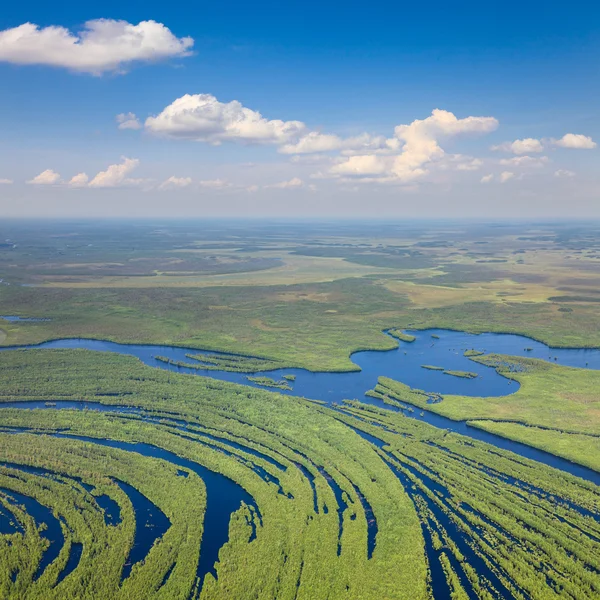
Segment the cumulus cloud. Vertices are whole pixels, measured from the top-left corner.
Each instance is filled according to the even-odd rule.
[[[518,156],[508,159],[502,159],[499,161],[501,165],[520,168],[542,168],[548,161],[548,157],[544,156],[540,157],[533,157],[526,155],[522,156]]]
[[[357,155],[350,157],[344,161],[331,167],[330,172],[334,174],[347,175],[356,175],[360,176],[367,175],[379,175],[385,173],[387,168],[385,162],[379,157],[375,155]]]
[[[78,72],[99,75],[107,71],[122,72],[134,62],[149,62],[167,58],[188,56],[193,45],[193,39],[189,37],[178,38],[164,25],[151,20],[134,25],[122,20],[98,19],[85,22],[82,32],[74,33],[61,26],[40,27],[31,23],[25,23],[17,27],[0,31],[0,61],[22,65],[44,65],[67,68]]]
[[[494,175],[492,174],[487,174],[481,178],[481,183],[489,183],[494,180]]]
[[[567,133],[560,140],[552,140],[555,145],[563,148],[578,149],[593,149],[597,147],[597,143],[593,141],[591,137],[580,134]]]
[[[264,186],[265,188],[278,189],[296,189],[302,187],[305,183],[299,178],[295,177],[287,181],[284,181]]]
[[[492,150],[496,150],[508,152],[519,155],[543,152],[546,147],[553,147],[551,146],[573,149],[593,149],[597,147],[597,143],[593,141],[591,137],[580,134],[567,133],[561,139],[545,138],[541,140],[533,138],[527,138],[510,142],[505,142],[502,144],[492,147]]]
[[[28,184],[37,185],[52,185],[56,184],[60,182],[60,174],[59,174],[51,169],[47,169],[39,174],[35,177],[27,182]]]
[[[569,178],[573,177],[577,174],[576,173],[570,170],[564,169],[560,169],[556,171],[555,170],[554,176],[558,178]]]
[[[519,155],[533,153],[539,153],[543,151],[544,147],[542,143],[539,139],[531,138],[527,138],[523,139],[519,139],[512,142],[505,142],[499,145],[492,147],[492,150],[510,152]]]
[[[459,120],[453,113],[439,109],[435,109],[430,116],[422,120],[416,120],[408,125],[400,125],[395,128],[395,137],[404,143],[400,155],[396,157],[392,170],[393,174],[401,181],[410,181],[420,177],[427,173],[425,166],[429,163],[444,156],[444,151],[438,143],[439,139],[467,133],[487,133],[495,130],[498,126],[498,121],[492,117],[478,117],[470,116]]]
[[[156,116],[147,118],[145,128],[154,134],[174,138],[206,142],[217,145],[227,141],[251,144],[284,144],[298,139],[306,130],[305,124],[299,121],[268,120],[258,112],[245,107],[236,100],[224,104],[209,94],[187,94],[177,99]]]
[[[142,125],[135,114],[131,112],[127,113],[122,113],[117,115],[115,119],[118,124],[118,129],[123,130],[138,130],[142,128]]]
[[[480,169],[483,165],[483,161],[479,159],[474,158],[474,159],[463,161],[457,162],[456,166],[456,170],[461,171],[475,171]]]
[[[428,118],[416,120],[407,125],[400,125],[395,128],[395,137],[390,139],[359,136],[351,140],[361,139],[363,146],[363,153],[341,151],[341,155],[349,155],[345,160],[340,156],[326,172],[321,171],[312,175],[314,179],[333,177],[345,181],[353,178],[362,182],[393,183],[407,183],[420,178],[428,173],[430,165],[435,163],[438,170],[475,171],[483,167],[483,161],[477,158],[456,154],[447,155],[440,145],[442,140],[461,134],[475,134],[491,132],[498,127],[498,121],[492,117],[467,117],[459,120],[452,112],[436,109]]]
[[[13,180],[6,178],[0,178],[0,185],[8,185],[13,184]]]
[[[181,189],[182,188],[189,187],[192,183],[192,178],[188,177],[181,177],[171,176],[159,185],[159,190],[164,190],[177,188]]]
[[[501,173],[499,177],[500,183],[505,183],[515,177],[515,173],[513,172],[505,171]]]
[[[300,138],[297,142],[284,145],[279,151],[285,154],[302,154],[324,152],[336,150],[341,150],[344,141],[339,136],[330,134],[324,134],[313,131]]]
[[[88,184],[89,178],[87,174],[82,172],[72,177],[66,184],[72,187],[84,187]]]
[[[306,154],[333,151],[339,151],[343,154],[349,155],[366,152],[383,153],[388,153],[398,149],[400,142],[395,138],[387,139],[383,136],[373,136],[367,133],[364,133],[357,136],[342,138],[336,135],[319,133],[319,132],[312,131],[303,136],[295,143],[286,144],[280,148],[280,152],[284,154]]]
[[[134,185],[140,183],[140,180],[134,180],[127,178],[127,175],[139,165],[139,160],[130,158],[122,157],[122,163],[110,165],[105,171],[100,172],[88,183],[89,187],[96,188],[103,188],[118,187],[124,185]]]

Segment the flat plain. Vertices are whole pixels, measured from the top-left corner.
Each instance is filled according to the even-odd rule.
[[[405,330],[444,329],[521,334],[555,347],[600,347],[600,225],[537,223],[314,223],[260,222],[135,223],[3,222],[0,237],[0,315],[0,324],[3,347],[30,345],[54,339],[80,338],[189,348],[189,359],[232,373],[249,371],[245,385],[179,371],[181,366],[165,360],[160,370],[121,354],[74,349],[17,349],[0,352],[0,596],[8,598],[272,598],[307,599],[600,598],[600,446],[599,371],[478,351],[469,357],[521,385],[516,393],[491,397],[439,394],[436,400],[391,378],[381,378],[367,403],[351,398],[337,405],[293,395],[295,376],[266,381],[260,370],[294,368],[317,372],[354,372],[353,351],[387,350],[413,342]],[[412,418],[421,412],[449,418],[588,468],[588,479],[494,445]],[[470,371],[448,371],[452,379],[470,379]],[[231,508],[219,507],[226,495],[237,500]],[[212,359],[209,351],[233,353]]]

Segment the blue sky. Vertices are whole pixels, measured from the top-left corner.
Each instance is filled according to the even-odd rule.
[[[600,8],[589,2],[554,3],[540,2],[391,4],[306,2],[215,3],[185,7],[167,3],[42,3],[14,4],[0,14],[0,181],[0,214],[37,216],[282,215],[360,215],[372,213],[395,216],[534,216],[600,216],[598,162],[599,118]],[[73,41],[98,27],[85,23],[99,19],[107,19],[110,31],[94,38],[93,46]],[[122,33],[127,26],[144,40],[143,52]],[[160,24],[160,31],[139,25],[150,20]],[[120,130],[117,115],[134,127]],[[38,25],[23,35],[25,22]],[[206,111],[217,118],[206,123]]]

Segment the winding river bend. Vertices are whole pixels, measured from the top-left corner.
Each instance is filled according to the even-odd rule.
[[[374,388],[379,376],[385,376],[430,393],[453,394],[482,397],[502,396],[516,392],[520,384],[501,375],[493,368],[476,362],[463,355],[466,350],[542,359],[559,365],[600,370],[600,349],[553,348],[524,336],[492,333],[477,334],[437,329],[407,331],[416,338],[413,342],[399,341],[398,348],[387,351],[362,351],[353,353],[352,360],[361,371],[343,372],[313,372],[302,369],[287,368],[260,372],[261,376],[281,380],[284,375],[296,377],[294,381],[289,381],[291,389],[275,389],[279,393],[319,400],[331,405],[351,399],[383,407],[381,402],[372,399],[364,394]],[[259,387],[257,383],[248,380],[249,374],[202,368],[203,364],[188,357],[196,352],[211,356],[231,356],[231,354],[172,346],[122,344],[100,340],[82,339],[61,339],[35,345],[0,348],[0,352],[21,349],[84,349],[103,352],[111,352],[133,356],[152,367]],[[440,428],[450,430],[564,471],[600,486],[600,473],[538,449],[484,431],[460,421],[455,421],[429,411],[403,411],[407,417],[418,419]],[[478,374],[474,379],[445,375],[444,371],[466,371]],[[171,364],[163,359],[178,363],[194,364],[194,368]],[[436,366],[439,370],[423,367]]]

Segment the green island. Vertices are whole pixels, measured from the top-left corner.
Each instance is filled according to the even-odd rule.
[[[393,337],[401,341],[409,343],[413,342],[417,339],[414,335],[406,333],[396,328],[387,329],[387,333]]]
[[[454,370],[443,370],[444,374],[456,377],[462,378],[473,379],[479,376],[477,375],[479,374],[472,372],[468,371]]]
[[[486,354],[482,351],[481,351],[473,349],[468,349],[470,350],[467,350],[462,354],[466,357],[471,357],[480,356],[484,354]]]
[[[276,388],[284,390],[291,390],[292,388],[288,382],[284,379],[280,381],[275,380],[272,378],[264,376],[247,376],[247,380],[261,386],[265,387]]]
[[[202,353],[186,353],[186,358],[194,362],[180,361],[175,361],[167,357],[161,356],[155,356],[156,359],[171,365],[200,370],[215,370],[231,372],[238,372],[242,373],[266,371],[276,369],[281,366],[277,361],[252,357],[229,355],[222,355]]]
[[[436,371],[440,371],[444,374],[456,377],[463,378],[472,379],[478,377],[478,374],[473,372],[458,370],[448,370],[443,367],[436,366],[430,365],[419,365],[424,369]],[[467,355],[465,352],[465,356],[477,356],[475,355]]]

